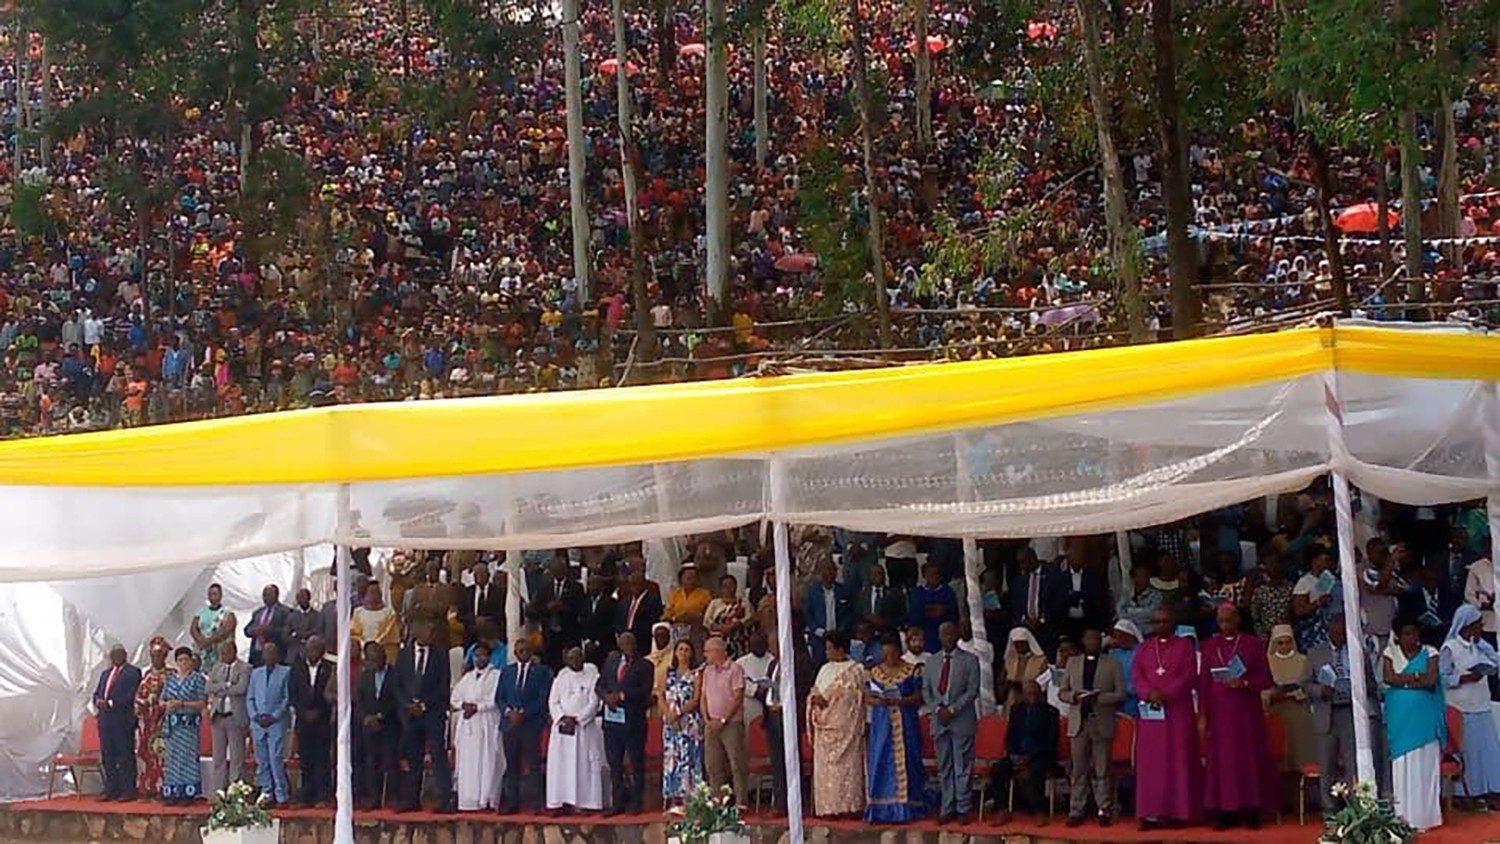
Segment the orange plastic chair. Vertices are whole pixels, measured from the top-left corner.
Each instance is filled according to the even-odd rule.
[[[1304,763],[1300,772],[1298,797],[1299,807],[1299,825],[1306,823],[1306,788],[1309,780],[1321,780],[1322,772],[1319,764],[1315,762]]]
[[[81,728],[80,745],[76,753],[69,754],[61,753],[55,754],[50,763],[48,773],[47,796],[50,800],[54,796],[55,778],[59,768],[68,768],[73,781],[75,793],[82,795],[80,771],[93,769],[102,775],[102,767],[97,717],[90,713],[85,718]]]
[[[1115,731],[1110,752],[1110,764],[1114,774],[1113,781],[1117,790],[1122,776],[1130,774],[1134,768],[1136,729],[1136,719],[1122,714],[1115,714]],[[1118,793],[1115,800],[1118,806]]]
[[[1449,706],[1445,708],[1447,732],[1447,741],[1443,748],[1440,766],[1440,776],[1445,781],[1451,781],[1455,786],[1460,782],[1464,783],[1467,790],[1462,752],[1464,733],[1463,714],[1454,707]],[[1449,788],[1447,795],[1447,810],[1452,813],[1455,788]]]
[[[993,784],[991,775],[994,764],[1008,755],[1007,737],[1008,733],[1008,719],[999,713],[983,716],[978,722],[975,743],[975,762],[972,770],[973,780],[980,792],[979,819],[983,820],[986,799]]]
[[[768,740],[765,731],[764,716],[757,716],[747,724],[747,738],[748,772],[755,781],[753,788],[755,796],[755,808],[759,812],[761,796],[766,777],[772,777],[773,769]]]
[[[1277,770],[1281,770],[1281,764],[1288,752],[1288,731],[1285,721],[1280,716],[1273,714],[1266,714],[1266,720],[1267,738],[1272,759]],[[1278,822],[1281,816],[1281,802],[1278,798]]]
[[[935,775],[938,770],[937,757],[930,718],[920,716],[919,721],[923,764],[924,770],[930,775]]]

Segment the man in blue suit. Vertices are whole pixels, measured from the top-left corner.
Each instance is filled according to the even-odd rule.
[[[397,812],[410,812],[419,809],[425,756],[431,758],[439,801],[438,811],[446,813],[456,809],[447,741],[447,727],[451,685],[447,649],[436,646],[433,621],[421,620],[414,625],[414,638],[400,653],[396,666],[395,691],[402,728],[402,761],[404,766],[402,796]]]
[[[100,754],[104,788],[103,801],[129,801],[135,799],[137,774],[135,748],[136,720],[134,702],[141,679],[141,670],[127,662],[127,655],[123,646],[117,644],[109,651],[110,666],[102,672],[93,695],[93,703],[98,715],[97,721],[100,744]]]
[[[273,804],[284,805],[289,801],[290,793],[285,763],[284,748],[291,717],[290,668],[282,664],[279,646],[273,641],[266,641],[261,648],[262,664],[252,670],[246,700],[246,706],[250,721],[251,736],[258,763],[258,780],[261,791]]]
[[[547,666],[534,658],[530,641],[519,638],[512,647],[516,662],[503,668],[496,694],[496,705],[501,713],[502,740],[507,766],[503,777],[499,810],[501,814],[514,814],[521,808],[521,795],[523,780],[527,787],[527,806],[539,805],[541,794],[541,742],[548,718],[548,704],[553,675]]]
[[[851,631],[856,620],[854,611],[852,590],[846,585],[837,581],[837,569],[832,563],[825,563],[821,572],[821,583],[809,587],[806,594],[804,612],[813,656],[820,666],[824,661],[824,638],[827,633],[837,630],[846,633]]]

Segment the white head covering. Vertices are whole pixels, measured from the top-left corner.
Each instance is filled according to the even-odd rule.
[[[1023,641],[1027,643],[1031,654],[1043,654],[1044,652],[1038,641],[1028,628],[1021,626],[1017,626],[1011,630],[1008,636],[1008,642],[1013,643],[1019,641]]]
[[[670,636],[672,625],[666,622],[656,622],[651,629],[651,649],[648,655],[654,655],[661,651],[675,646],[675,642]],[[666,629],[669,633],[669,639],[668,643],[664,648],[657,645],[655,634],[658,629]]]
[[[1144,638],[1138,626],[1131,619],[1119,619],[1112,628],[1112,632],[1119,632],[1127,634],[1134,637],[1138,643]]]

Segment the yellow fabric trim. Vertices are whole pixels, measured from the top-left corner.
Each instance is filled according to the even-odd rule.
[[[865,441],[1133,406],[1300,377],[1328,369],[1337,363],[1353,371],[1404,377],[1490,379],[1500,376],[1500,339],[1367,328],[1314,329],[958,364],[933,364],[889,369],[479,399],[359,405],[0,443],[0,485],[167,486],[325,483],[563,470],[756,454],[794,448]]]

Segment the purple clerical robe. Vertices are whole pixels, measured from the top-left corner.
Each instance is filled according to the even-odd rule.
[[[1191,640],[1175,636],[1169,638],[1153,637],[1145,640],[1137,650],[1131,673],[1143,707],[1154,691],[1160,693],[1165,712],[1165,719],[1151,720],[1143,715],[1137,722],[1136,772],[1137,776],[1136,812],[1138,817],[1192,823],[1199,820],[1201,811],[1201,766],[1197,728],[1192,692],[1198,684],[1197,654]]]
[[[1200,696],[1207,725],[1207,768],[1205,782],[1204,806],[1211,811],[1236,812],[1252,811],[1275,812],[1278,806],[1278,777],[1269,742],[1261,692],[1273,684],[1263,639],[1242,632],[1231,638],[1218,634],[1203,644]],[[1237,656],[1245,667],[1243,688],[1235,688],[1212,677],[1213,668],[1227,668]]]

